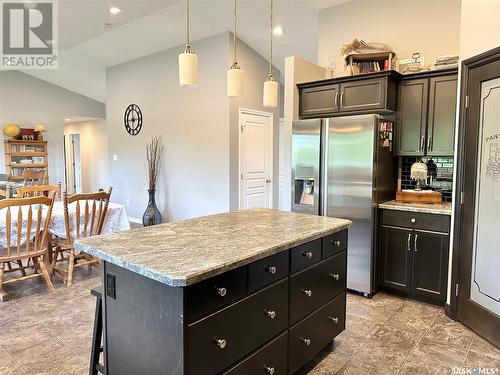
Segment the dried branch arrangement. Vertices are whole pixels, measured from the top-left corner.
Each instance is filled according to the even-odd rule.
[[[161,139],[161,136],[153,136],[150,141],[150,142],[146,144],[146,152],[147,170],[148,176],[149,190],[156,190],[157,181],[162,168],[163,154],[164,150]]]

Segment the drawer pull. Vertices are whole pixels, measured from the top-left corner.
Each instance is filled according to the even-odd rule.
[[[339,240],[331,240],[331,244],[336,247],[340,247],[341,243],[341,241]]]
[[[275,371],[275,368],[274,367],[270,367],[265,365],[264,367],[266,371],[267,374],[270,375],[274,375]]]
[[[339,320],[338,318],[334,317],[329,317],[329,321],[330,319],[333,323],[338,324]]]
[[[410,222],[414,224],[415,222],[416,224],[416,219],[415,218],[411,218]]]
[[[267,267],[266,270],[268,272],[271,274],[274,274],[272,275],[276,274],[277,270],[277,267],[273,266],[269,266],[271,267]]]
[[[215,339],[215,341],[217,345],[220,349],[224,349],[226,347],[227,343],[225,339]]]
[[[310,346],[311,342],[311,339],[302,338],[301,336],[300,340],[307,346]]]
[[[338,281],[340,278],[339,274],[335,274],[331,273],[328,275]]]
[[[303,289],[302,291],[304,295],[308,296],[306,297],[311,297],[312,295],[312,290],[305,290]]]
[[[216,290],[218,295],[222,297],[226,296],[227,292],[227,289],[223,287],[217,287]]]
[[[265,313],[270,319],[274,319],[276,316],[276,312],[273,310],[267,310],[266,308]]]
[[[311,259],[313,257],[313,253],[309,251],[305,252],[303,252],[303,256],[309,259]]]

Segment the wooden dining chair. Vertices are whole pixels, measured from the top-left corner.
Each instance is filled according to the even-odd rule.
[[[18,189],[17,193],[17,197],[22,198],[40,196],[48,196],[53,191],[55,200],[57,201],[61,199],[61,189],[62,183],[58,181],[57,185],[46,185],[24,186]]]
[[[4,199],[11,198],[11,187],[9,186],[8,185],[4,191],[4,189],[0,189],[0,197],[3,197]]]
[[[10,297],[3,288],[4,285],[37,277],[43,277],[46,283],[49,292],[54,291],[47,268],[44,262],[43,256],[47,253],[48,245],[48,233],[54,200],[52,193],[50,197],[41,197],[8,199],[0,200],[0,211],[2,218],[5,213],[5,246],[0,247],[0,301],[7,301]],[[25,269],[22,265],[22,261],[32,259],[34,273],[26,276]],[[15,272],[17,271],[21,272],[21,276],[16,278],[3,279],[6,272]],[[15,268],[10,265],[14,262],[17,262],[19,266]]]
[[[30,169],[24,169],[22,175],[23,180],[24,178],[24,185],[27,186],[45,185],[48,184],[48,177],[47,170],[45,169],[34,170]]]
[[[102,191],[91,193],[80,193],[69,196],[63,192],[64,213],[66,230],[66,238],[62,238],[56,239],[57,243],[55,245],[51,268],[54,270],[54,274],[59,277],[65,282],[67,286],[71,286],[73,282],[73,272],[75,268],[85,266],[91,267],[100,264],[99,259],[93,257],[85,252],[81,252],[76,256],[73,245],[74,240],[100,234],[103,227],[113,187],[109,187],[107,192]],[[67,260],[68,265],[66,270],[57,266],[58,258],[61,254],[61,260]],[[70,204],[74,204],[74,214],[70,213]],[[65,252],[69,257],[64,257]]]

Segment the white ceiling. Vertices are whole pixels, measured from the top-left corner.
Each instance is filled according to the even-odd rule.
[[[26,71],[28,73],[74,91],[101,101],[105,100],[104,68],[109,66],[124,62],[135,58],[184,44],[184,0],[59,0],[59,39],[60,49],[59,70],[50,72],[38,71]],[[283,35],[275,38],[274,63],[283,72],[285,57],[294,55],[312,61],[317,60],[318,26],[318,10],[351,0],[275,0],[275,24],[281,25],[285,31]],[[261,55],[268,58],[269,52],[269,8],[270,0],[238,0],[238,36]],[[191,32],[193,40],[199,39],[232,29],[232,0],[191,0]],[[110,16],[109,6],[116,6],[124,9],[116,16]],[[101,28],[102,23],[113,23],[110,28]]]

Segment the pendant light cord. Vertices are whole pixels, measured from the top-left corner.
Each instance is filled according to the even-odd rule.
[[[186,25],[186,48],[188,49],[190,46],[190,7],[189,0],[186,0],[185,5],[186,3],[186,17],[185,21]]]
[[[234,0],[233,17],[233,25],[234,29],[233,34],[234,54],[234,58],[233,63],[235,66],[237,63],[237,35],[236,37],[237,29],[237,0]]]
[[[269,77],[272,81],[272,72],[273,52],[273,2],[275,1],[271,0],[270,11],[270,52],[269,71]]]

